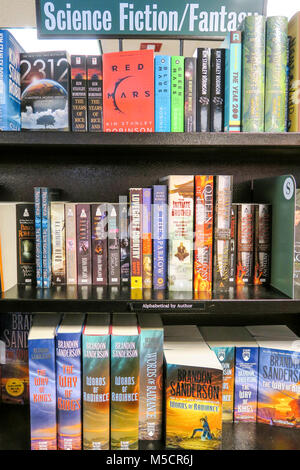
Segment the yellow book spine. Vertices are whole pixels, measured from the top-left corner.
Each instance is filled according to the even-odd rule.
[[[288,106],[289,110],[290,132],[300,132],[300,114],[299,110],[300,102],[300,11],[289,21],[288,30],[288,34],[290,37],[290,59],[289,63],[290,67],[289,88],[289,101]]]

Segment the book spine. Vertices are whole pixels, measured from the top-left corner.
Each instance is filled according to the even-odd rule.
[[[17,276],[18,284],[34,286],[36,282],[35,244],[35,208],[34,204],[16,204],[17,232]]]
[[[230,33],[230,48],[225,50],[225,92],[224,115],[224,130],[227,132],[241,132],[241,97],[242,75],[242,31],[234,31]]]
[[[92,285],[92,268],[91,245],[91,217],[90,204],[77,204],[76,208],[77,230],[77,271],[78,285]]]
[[[287,38],[287,54],[286,75],[286,82],[285,111],[285,131],[288,132],[291,124],[289,118],[289,91],[290,71],[290,64],[289,66],[290,60],[290,48],[291,38],[289,35]]]
[[[131,288],[142,288],[142,188],[131,188],[130,191],[130,266]]]
[[[41,188],[41,195],[42,217],[42,241],[43,263],[43,288],[51,288],[52,276],[51,261],[52,257],[51,248],[51,228],[50,207],[49,188]]]
[[[254,347],[236,347],[235,360],[235,388],[234,411],[234,422],[256,422],[257,408],[258,373],[258,348]]]
[[[233,422],[234,402],[234,387],[235,365],[235,347],[228,347],[216,346],[211,348],[215,353],[217,357],[223,368],[223,383],[222,406],[222,422]]]
[[[215,213],[214,230],[214,254],[213,277],[213,289],[216,291],[228,291],[229,287],[229,274],[230,252],[231,218],[232,192],[232,176],[224,175],[216,176],[215,185]]]
[[[185,123],[184,128],[185,132],[196,132],[196,90],[197,78],[196,74],[197,70],[197,59],[192,57],[187,57],[184,61],[185,75],[185,84],[184,91],[185,89],[184,111],[184,115]]]
[[[243,109],[242,126],[243,132],[264,132],[264,111],[265,89],[265,16],[247,16],[244,21],[243,42],[243,74],[242,111]]]
[[[210,118],[211,122],[210,127],[211,132],[224,132],[224,104],[225,82],[225,49],[211,49],[211,83]]]
[[[231,213],[231,224],[230,247],[230,253],[229,276],[229,286],[231,287],[235,286],[236,282],[236,278],[237,252],[236,248],[237,246],[237,204],[232,204]]]
[[[184,132],[184,57],[180,56],[172,56],[171,59],[171,132]]]
[[[71,105],[72,127],[72,132],[87,132],[87,77],[86,60],[86,56],[80,55],[71,56]]]
[[[65,241],[65,206],[63,202],[51,202],[50,206],[51,218],[51,228],[52,250],[52,284],[57,285],[66,284],[66,264]]]
[[[160,440],[162,437],[162,389],[161,385],[163,378],[163,329],[145,329],[141,328],[140,339],[140,386],[139,409],[139,440]]]
[[[88,82],[87,86],[88,108],[88,132],[98,132],[103,131],[103,83],[102,60],[102,56],[87,56],[87,74]]]
[[[257,204],[255,207],[255,233],[254,250],[255,248],[254,261],[255,270],[254,281],[255,285],[270,285],[271,269],[271,205],[267,204]]]
[[[168,252],[168,282],[170,291],[193,291],[193,244],[194,212],[194,176],[190,175],[186,176],[170,176],[168,180],[169,187],[168,192],[169,207],[168,226],[169,249]]]
[[[83,450],[109,450],[110,432],[110,335],[103,336],[82,334],[82,362],[83,366],[82,371],[83,393],[82,397],[83,413]]]
[[[237,257],[236,280],[236,285],[251,285],[254,281],[254,213],[255,205],[251,204],[238,204],[238,213],[237,236]]]
[[[168,231],[168,209],[167,205],[168,201],[167,189],[167,185],[153,185],[153,214],[152,223],[153,245],[153,289],[167,289],[167,276],[168,266],[167,253]]]
[[[156,56],[154,61],[155,73],[155,132],[171,132],[171,56]]]
[[[152,188],[143,188],[143,197],[142,220],[142,251],[143,263],[142,276],[143,288],[152,288],[152,233],[151,229],[152,223]]]
[[[108,207],[108,285],[120,285],[120,245],[119,222],[119,204],[109,204]]]
[[[0,62],[0,77],[3,77],[1,81],[2,82],[0,88],[0,130],[4,132],[7,128],[6,115],[6,98],[4,82],[5,72],[5,65],[4,56]],[[2,51],[5,51],[6,49],[5,33],[2,30],[0,33],[0,47]]]
[[[73,285],[77,283],[77,265],[76,232],[76,203],[66,203],[65,206],[66,237],[66,276],[67,284]]]
[[[197,56],[197,104],[196,108],[197,114],[197,132],[210,132],[210,49],[206,48],[198,48],[197,51],[198,55]]]
[[[120,238],[120,268],[121,284],[127,285],[130,281],[130,246],[129,242],[128,211],[129,208],[127,196],[121,196],[120,201],[119,216]]]
[[[289,22],[288,27],[288,33],[290,37],[290,57],[289,66],[290,70],[289,89],[289,119],[290,125],[289,132],[299,132],[300,130],[299,94],[300,66],[300,25],[299,16],[295,15]]]
[[[281,16],[268,17],[266,24],[266,72],[265,95],[265,132],[284,132],[286,128],[286,84],[287,72],[286,68],[287,62],[287,45],[288,23],[288,18]]]
[[[140,343],[139,336],[114,336],[112,333],[111,340],[111,450],[138,450],[139,420],[139,389],[140,383],[139,379],[140,357]],[[130,349],[128,349],[128,344],[130,344]],[[123,392],[125,387],[126,393]]]
[[[108,245],[107,222],[108,213],[107,212],[107,205],[104,203],[100,204],[91,204],[92,218],[92,279],[93,285],[107,285],[108,281]]]
[[[207,176],[195,175],[195,227],[194,250],[194,291],[204,291],[209,292],[212,288],[212,272],[213,240],[213,222],[214,186],[214,176]]]
[[[42,238],[42,219],[41,212],[42,214],[41,205],[41,187],[35,187],[34,190],[35,215],[35,239],[36,261],[36,287],[43,287],[43,259]]]
[[[56,385],[55,362],[55,340],[54,339],[37,339],[28,341],[29,361],[30,418],[31,440],[31,450],[57,450],[57,430],[56,407]]]
[[[81,334],[69,333],[58,333],[56,337],[56,372],[57,394],[57,428],[58,450],[81,450],[82,446],[82,422],[81,411],[82,407],[81,388],[81,379],[82,375],[81,364]]]

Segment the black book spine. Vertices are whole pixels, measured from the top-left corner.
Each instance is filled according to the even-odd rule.
[[[35,241],[35,208],[34,203],[21,203],[16,205],[17,240],[17,274],[18,284],[21,284],[30,286],[34,286],[36,282]]]
[[[197,110],[196,108],[197,116],[197,132],[210,132],[210,48],[198,48],[197,63]]]
[[[72,130],[74,132],[87,132],[87,79],[86,60],[86,56],[78,55],[71,55],[71,108]]]
[[[87,87],[88,101],[88,132],[99,132],[103,130],[103,81],[102,58],[101,56],[87,56],[87,73],[88,83]]]
[[[185,132],[196,132],[196,77],[197,59],[192,57],[186,57],[185,60],[185,107],[184,122]]]
[[[119,224],[119,204],[108,204],[108,284],[111,286],[120,284],[120,247]]]
[[[210,113],[211,123],[210,128],[211,132],[224,132],[224,104],[225,82],[225,49],[211,49],[211,99],[210,104],[211,108]]]

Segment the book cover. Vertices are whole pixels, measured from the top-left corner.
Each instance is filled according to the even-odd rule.
[[[248,16],[244,19],[243,28],[243,47],[242,70],[243,77],[242,86],[242,128],[243,132],[264,132],[265,78],[265,28],[265,16],[255,15],[253,16]]]
[[[111,450],[138,450],[139,424],[139,395],[140,379],[139,375],[140,365],[140,332],[137,324],[137,320],[135,314],[114,314],[112,320],[111,349]]]
[[[10,32],[6,30],[0,30],[0,44],[1,52],[0,73],[2,84],[0,88],[0,131],[21,131],[21,94],[20,71],[20,53],[24,52],[22,47],[18,43]]]
[[[139,409],[139,440],[153,440],[158,441],[162,439],[162,413],[163,391],[163,343],[164,333],[162,321],[159,314],[154,314],[150,316],[138,315],[138,321],[140,328],[140,386]]]
[[[168,286],[170,291],[187,291],[191,292],[193,289],[193,238],[194,216],[194,175],[172,175],[160,180],[168,184],[168,236],[169,240],[168,259]]]
[[[168,196],[167,185],[153,185],[153,209],[152,226],[153,248],[153,289],[167,289],[168,258],[167,256],[168,236]]]
[[[244,203],[242,204],[238,204],[237,239],[237,256],[236,279],[236,285],[250,285],[254,283],[254,228],[255,206],[254,204],[248,204]]]
[[[52,253],[52,285],[61,285],[66,283],[66,257],[65,248],[66,244],[65,231],[65,202],[50,202],[51,222],[51,231]]]
[[[31,450],[57,450],[57,430],[56,407],[56,377],[55,338],[60,319],[60,314],[53,313],[49,314],[35,314],[33,324],[29,333],[28,341],[29,363],[30,412],[30,428]]]
[[[81,340],[85,314],[77,314],[68,313],[64,315],[56,334],[56,375],[57,397],[57,428],[58,450],[81,450],[82,446],[82,397],[81,393],[82,383],[82,367],[81,363],[82,359],[82,355]]]
[[[154,132],[155,127],[154,116],[154,59],[153,50],[142,50],[138,51],[126,51],[103,54],[103,101],[104,123],[104,131],[109,132]]]
[[[35,251],[35,207],[34,203],[20,203],[16,205],[17,241],[18,272],[18,284],[33,286],[36,284],[36,274]]]
[[[232,176],[228,175],[217,175],[215,181],[215,201],[214,212],[215,216],[214,225],[214,253],[213,276],[213,289],[216,291],[228,291],[229,287],[229,271],[230,249],[231,221],[231,208],[232,202],[233,180]]]
[[[185,81],[184,88],[184,132],[196,132],[196,109],[197,99],[196,95],[197,83],[197,59],[193,57],[186,57],[184,60]]]
[[[31,130],[58,131],[70,131],[70,67],[68,55],[65,51],[53,51],[49,52],[40,52],[22,53],[20,66],[21,74],[21,122],[22,130],[27,131]]]
[[[130,253],[129,230],[128,223],[129,211],[128,196],[120,196],[119,213],[120,240],[120,268],[121,284],[128,285],[130,282]]]
[[[184,132],[184,57],[180,56],[172,56],[171,59],[171,132]]]
[[[197,51],[197,104],[196,108],[197,116],[197,132],[210,132],[210,93],[211,89],[210,82],[210,48],[198,48]]]
[[[36,287],[43,287],[43,259],[42,236],[42,221],[41,198],[41,187],[35,187],[34,190],[35,217],[35,245],[36,267]]]
[[[86,55],[71,55],[71,106],[72,128],[72,132],[87,132],[87,80]]]
[[[109,450],[110,438],[110,314],[96,314],[90,313],[87,317],[82,336],[82,377],[83,393],[82,397],[83,413],[83,450]]]
[[[88,132],[98,132],[103,131],[103,77],[102,56],[98,55],[94,56],[87,56],[87,92],[88,114]]]
[[[76,237],[76,203],[65,203],[65,222],[66,244],[65,248],[66,252],[66,280],[67,284],[77,284],[77,255],[76,244],[77,246]]]
[[[130,202],[130,266],[131,288],[142,288],[142,195],[142,188],[130,188],[129,192]]]
[[[288,18],[283,16],[273,16],[266,19],[266,67],[265,98],[265,132],[284,132],[286,128],[286,102],[287,48],[288,22]]]
[[[290,49],[289,72],[289,109],[288,116],[290,124],[289,131],[292,132],[300,132],[300,124],[299,99],[299,91],[300,69],[300,12],[298,12],[289,20],[288,27],[288,34],[290,38]]]
[[[255,238],[254,243],[254,285],[270,285],[271,267],[271,242],[272,220],[271,222],[272,214],[272,206],[268,204],[255,204],[255,213],[254,234]]]
[[[143,188],[143,194],[142,225],[142,255],[143,261],[142,278],[143,288],[152,288],[152,230],[151,232],[152,224],[152,188]]]
[[[154,59],[154,66],[155,98],[155,132],[171,132],[171,56],[165,56],[157,55]]]
[[[210,127],[211,132],[224,132],[224,105],[225,83],[225,49],[211,49],[211,97],[210,104],[211,108],[210,113],[210,118],[211,122]]]
[[[195,224],[194,247],[194,292],[202,291],[209,292],[212,288],[212,275],[213,243],[214,193],[214,177],[211,175],[204,176],[200,175],[195,175]]]
[[[46,187],[42,187],[41,190],[42,221],[42,239],[43,261],[43,288],[50,288],[52,281],[52,254],[51,231],[51,210],[50,206],[51,202],[59,200],[61,194],[59,189],[50,188]]]
[[[231,31],[228,35],[227,39],[228,43],[228,48],[225,49],[225,89],[224,112],[224,132],[241,132],[241,98],[242,76],[242,31]]]
[[[15,312],[13,313],[2,313],[0,320],[0,338],[4,345],[3,355],[5,360],[1,367],[1,398],[3,403],[9,403],[22,405],[29,403],[29,380],[28,357],[28,336],[32,321],[32,313],[21,313]]]
[[[91,244],[91,205],[89,204],[78,203],[76,207],[76,215],[77,223],[76,221],[77,233],[77,281],[78,285],[92,285],[92,267]]]
[[[108,204],[108,285],[120,285],[120,244],[119,221],[119,204]]]
[[[108,236],[107,229],[108,217],[107,206],[105,203],[97,204],[91,204],[92,218],[92,281],[93,285],[107,285],[108,281]]]
[[[232,204],[231,211],[231,224],[230,245],[230,249],[229,272],[229,286],[231,287],[235,286],[236,282],[236,277],[237,255],[237,213],[238,205],[236,204]]]

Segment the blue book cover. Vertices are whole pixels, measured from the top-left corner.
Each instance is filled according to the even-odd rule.
[[[246,346],[236,347],[235,370],[235,393],[234,422],[256,422],[257,408],[258,375],[258,346],[254,346],[244,345]]]
[[[168,263],[167,254],[168,226],[168,212],[167,185],[153,185],[153,223],[152,227],[153,245],[153,289],[167,289],[167,284]]]
[[[154,60],[155,104],[155,132],[171,132],[171,57],[169,56],[157,55]]]
[[[43,263],[42,242],[42,238],[41,215],[41,187],[35,187],[34,190],[35,215],[35,233],[36,241],[35,245],[36,255],[36,283],[37,287],[43,287]]]
[[[81,380],[82,376],[81,357],[81,341],[84,319],[84,314],[78,314],[66,313],[57,331],[56,340],[56,375],[57,397],[57,414],[58,436],[58,450],[81,450],[82,446],[82,411]]]
[[[6,30],[0,30],[0,131],[21,131],[21,97],[20,74],[20,53],[24,52],[22,48],[18,43],[10,32]]]
[[[56,385],[55,362],[55,338],[56,332],[60,319],[60,314],[37,314],[34,318],[33,325],[30,330],[28,340],[29,364],[30,407],[31,450],[57,450],[57,430],[56,407]]]
[[[42,226],[42,257],[43,287],[47,288],[51,287],[52,273],[52,263],[51,240],[51,223],[50,202],[53,201],[58,200],[61,192],[57,189],[42,187],[41,190]]]
[[[241,93],[242,73],[241,69],[242,47],[242,35],[241,31],[232,31],[227,38],[227,47],[225,51],[225,94],[224,117],[224,132],[241,132]]]

